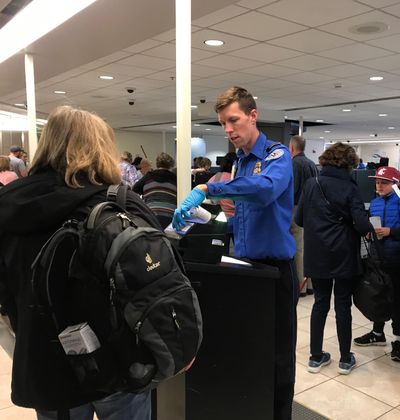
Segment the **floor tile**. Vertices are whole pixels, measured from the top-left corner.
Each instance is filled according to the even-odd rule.
[[[309,333],[298,329],[297,334],[297,349],[303,348],[305,347],[309,348],[310,336],[310,334]]]
[[[3,420],[35,420],[37,419],[35,411],[31,409],[22,408],[20,407],[13,406],[11,407],[0,410],[0,419]]]
[[[297,363],[296,366],[296,378],[295,391],[295,395],[306,390],[314,387],[330,379],[329,377],[322,374],[311,374],[307,371],[306,367],[301,364]]]
[[[394,409],[392,410],[381,417],[379,417],[379,420],[400,420],[400,410],[398,409]]]
[[[11,359],[8,354],[4,351],[2,347],[0,345],[0,375],[6,374],[10,374],[11,372],[12,363]]]
[[[390,406],[383,403],[334,380],[330,380],[303,392],[295,396],[296,401],[325,416],[333,420],[348,420],[352,419],[373,420],[386,413],[390,410]]]
[[[399,370],[379,361],[372,361],[353,371],[350,375],[337,377],[336,380],[389,405],[396,408],[400,403],[400,374]]]
[[[0,375],[0,409],[6,408],[12,406],[11,397],[10,399],[11,387],[11,375],[9,374],[2,374],[4,375]]]

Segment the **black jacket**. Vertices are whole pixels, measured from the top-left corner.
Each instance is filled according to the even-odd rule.
[[[318,179],[324,193],[331,205],[329,206],[324,199],[316,180],[312,178],[306,181],[295,218],[296,224],[304,228],[304,275],[313,278],[348,278],[361,273],[360,246],[360,237],[367,234],[370,229],[369,219],[357,186],[346,169],[327,166],[322,169]]]
[[[303,152],[302,152],[292,158],[293,171],[294,181],[294,204],[298,205],[300,198],[304,185],[308,178],[316,176],[318,172],[317,168],[313,161],[307,158]]]
[[[105,201],[107,185],[95,186],[87,182],[84,188],[75,189],[67,187],[62,179],[53,170],[45,170],[18,180],[1,189],[0,196],[0,302],[8,314],[16,334],[16,342],[13,361],[12,384],[12,400],[16,405],[41,409],[53,410],[73,407],[106,396],[102,394],[81,395],[76,380],[59,344],[50,342],[50,338],[54,338],[54,331],[49,331],[44,328],[42,319],[29,307],[32,303],[31,281],[31,265],[36,255],[46,240],[70,215],[82,220],[91,208],[101,201]],[[128,190],[127,207],[132,213],[139,214],[156,227],[160,226],[148,208],[134,192]]]

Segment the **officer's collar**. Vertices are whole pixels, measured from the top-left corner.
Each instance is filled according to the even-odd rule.
[[[252,154],[253,155],[259,159],[263,159],[264,155],[265,148],[265,144],[266,136],[260,131],[257,139],[255,143],[250,151],[248,155]],[[244,157],[246,156],[242,149],[240,149],[237,154],[239,159]]]

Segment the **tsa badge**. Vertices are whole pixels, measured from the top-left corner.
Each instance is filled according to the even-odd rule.
[[[261,163],[259,160],[255,165],[253,172],[253,175],[257,175],[257,174],[261,173]]]

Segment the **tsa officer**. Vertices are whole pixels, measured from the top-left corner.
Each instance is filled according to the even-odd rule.
[[[275,335],[275,387],[274,420],[291,419],[295,374],[296,316],[296,307],[298,296],[298,285],[294,261],[295,249],[295,241],[290,232],[290,227],[293,210],[293,175],[290,151],[283,145],[269,140],[258,130],[256,123],[258,115],[254,98],[245,88],[233,87],[218,96],[215,108],[220,122],[231,143],[238,149],[234,178],[230,181],[201,184],[192,190],[175,212],[173,222],[174,228],[181,228],[186,224],[185,219],[189,218],[189,209],[201,204],[205,198],[217,199],[226,198],[234,200],[236,206],[233,221],[233,229],[235,244],[235,255],[278,267],[280,271],[280,276],[275,293],[275,326],[271,325],[271,330],[262,333]]]

